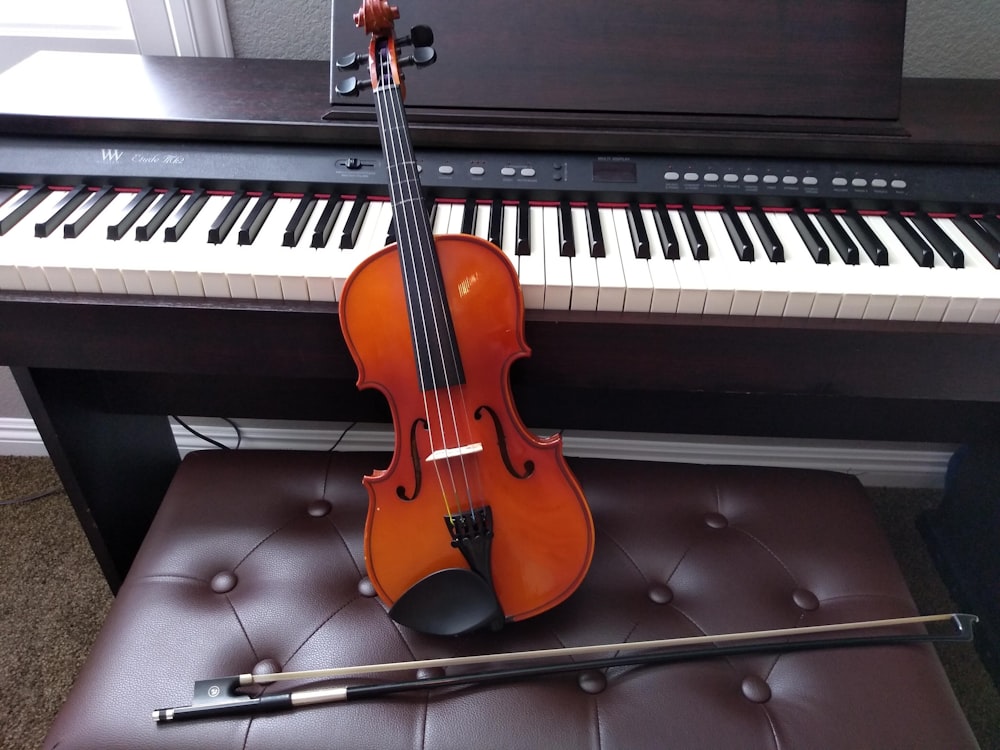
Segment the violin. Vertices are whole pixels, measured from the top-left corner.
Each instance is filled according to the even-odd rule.
[[[363,478],[369,497],[363,549],[369,578],[394,621],[424,633],[454,635],[522,620],[542,613],[567,599],[585,578],[593,553],[595,528],[580,485],[565,462],[559,435],[539,438],[527,430],[514,406],[509,380],[511,364],[531,353],[524,339],[524,304],[512,261],[495,245],[473,235],[432,235],[406,119],[401,68],[405,63],[428,64],[435,58],[427,27],[415,27],[409,38],[397,42],[393,23],[399,10],[383,0],[365,0],[353,20],[371,36],[367,58],[371,83],[351,80],[337,90],[346,95],[371,86],[388,177],[396,241],[359,264],[346,281],[338,305],[343,336],[358,368],[358,387],[380,390],[390,406],[395,434],[391,465]],[[400,58],[399,46],[415,44],[412,57]]]

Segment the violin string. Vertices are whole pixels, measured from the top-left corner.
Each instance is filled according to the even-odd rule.
[[[391,141],[397,172],[398,202],[401,210],[408,213],[409,221],[396,221],[400,229],[399,237],[409,256],[403,262],[410,261],[416,274],[418,264],[423,275],[424,287],[430,294],[430,318],[434,328],[434,337],[443,372],[447,376],[447,364],[441,326],[445,327],[450,347],[454,344],[447,315],[439,315],[433,299],[434,282],[440,285],[439,275],[427,266],[434,248],[425,246],[426,241],[433,242],[419,190],[419,181],[412,157],[412,149],[406,139],[407,130],[399,87],[390,82],[387,93],[381,100],[384,105],[381,112],[387,124],[392,126],[385,131],[396,136]],[[411,331],[413,325],[414,305],[419,309],[426,352],[421,353],[418,346],[414,346],[418,369],[422,373],[429,373],[443,446],[447,450],[448,444],[444,410],[434,366],[424,368],[421,354],[428,358],[427,365],[433,354],[430,338],[431,334],[419,285],[410,293],[417,293],[417,298],[411,305]],[[458,421],[451,389],[446,381],[444,386],[448,400],[448,407],[455,436],[459,438]],[[458,462],[461,467],[466,497],[471,508],[472,496],[465,456],[459,453]],[[456,503],[461,504],[458,488],[460,483],[455,475],[450,458],[444,458]],[[432,461],[449,515],[452,515],[446,491],[442,482],[439,461]],[[391,65],[387,54],[380,59],[382,80],[391,81]],[[421,383],[429,431],[433,433],[427,400],[426,384]],[[446,306],[443,289],[438,288],[438,300]],[[457,362],[457,354],[452,350],[453,362]],[[434,440],[430,449],[434,450]]]
[[[436,298],[432,293],[430,297],[435,342],[442,366],[442,372],[447,375],[447,361],[446,354],[450,354],[450,362],[458,364],[459,359],[451,319],[448,313],[447,300],[440,273],[432,264],[436,254],[434,243],[419,190],[419,178],[414,164],[409,164],[411,173],[403,184],[412,191],[406,206],[417,213],[413,226],[419,221],[427,227],[427,231],[418,234],[415,239],[421,252],[414,259],[420,262],[425,288],[429,290],[437,290]],[[458,414],[464,414],[466,434],[472,436],[472,432],[462,386],[453,389],[446,381],[445,386],[448,403],[447,415],[450,416],[452,432],[456,443],[455,448],[462,448]],[[412,147],[408,141],[408,131],[399,86],[394,86],[393,93],[394,116],[400,141],[400,150],[412,156]],[[465,454],[459,453],[455,458],[460,468],[465,492],[466,504],[471,514],[475,512],[474,499],[470,478],[470,472],[479,480],[478,471],[470,471],[469,460]],[[442,438],[448,449],[445,426],[442,421],[441,428]],[[461,402],[461,408],[456,408],[455,399],[456,391]],[[448,457],[449,473],[454,476],[451,469],[452,459]],[[435,387],[435,399],[440,398]],[[472,465],[478,469],[478,462]],[[460,502],[456,491],[456,501]]]

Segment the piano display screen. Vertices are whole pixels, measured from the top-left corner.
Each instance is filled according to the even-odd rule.
[[[593,163],[593,182],[598,183],[637,183],[637,167],[635,161],[615,160],[598,160]]]

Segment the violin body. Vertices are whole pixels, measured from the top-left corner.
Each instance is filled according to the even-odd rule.
[[[362,262],[346,282],[340,302],[340,317],[345,339],[359,370],[358,387],[379,389],[390,404],[395,430],[394,456],[389,467],[364,478],[370,499],[365,532],[365,555],[369,577],[381,599],[391,605],[417,581],[440,570],[467,566],[462,554],[452,545],[446,520],[447,508],[462,509],[468,503],[491,506],[493,520],[491,565],[494,590],[507,621],[529,618],[565,600],[581,584],[593,553],[593,524],[583,492],[563,459],[560,437],[536,438],[525,428],[513,405],[509,381],[511,363],[530,353],[523,336],[523,301],[516,274],[508,258],[495,246],[475,236],[450,235],[434,239],[466,382],[429,395],[420,389],[397,246],[391,245]],[[482,445],[482,450],[428,462],[428,457],[444,443],[448,446]],[[446,413],[428,405],[429,401],[450,405]],[[457,489],[451,477],[460,477]]]

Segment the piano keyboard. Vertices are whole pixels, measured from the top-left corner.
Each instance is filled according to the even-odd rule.
[[[689,203],[589,203],[570,200],[532,201],[442,199],[430,202],[434,234],[472,233],[499,245],[517,269],[528,309],[995,323],[1000,317],[1000,219],[994,214],[857,211],[849,209],[763,207],[748,199],[722,205]],[[75,187],[33,186],[0,188],[0,290],[336,302],[345,279],[361,260],[394,240],[390,205],[383,196]]]

